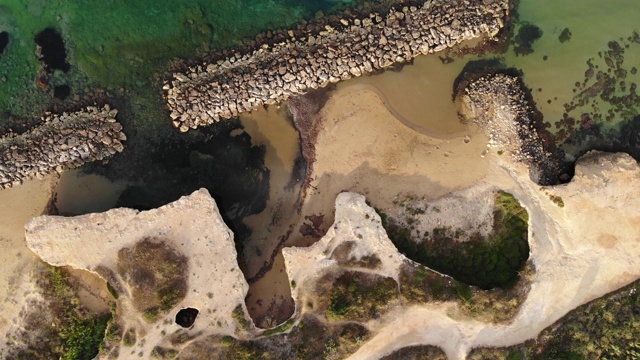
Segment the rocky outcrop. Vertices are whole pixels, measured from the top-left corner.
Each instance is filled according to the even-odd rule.
[[[367,269],[368,272],[398,280],[401,265],[407,259],[400,254],[382,226],[380,217],[373,208],[366,204],[366,198],[362,195],[354,193],[342,193],[337,196],[335,203],[335,221],[324,237],[310,247],[289,247],[282,250],[289,280],[298,285],[291,291],[297,307],[305,303],[303,297],[309,295],[309,289],[315,286],[315,282],[325,270],[337,271],[340,267],[349,268],[357,268],[362,267],[363,259],[378,259],[376,267]],[[346,249],[346,253],[341,253],[340,248]]]
[[[526,163],[529,167],[530,177],[534,182],[540,185],[550,185],[558,183],[559,169],[559,161],[554,153],[545,148],[536,128],[534,111],[526,97],[525,88],[520,78],[502,74],[492,74],[470,81],[464,89],[457,95],[460,106],[460,113],[466,120],[474,122],[486,131],[490,138],[489,146],[508,153],[517,161]]]
[[[115,120],[117,110],[112,109],[107,105],[102,109],[91,106],[74,113],[49,114],[42,119],[43,124],[29,131],[19,135],[11,133],[0,138],[0,189],[10,187],[21,184],[23,180],[47,174],[54,170],[58,171],[78,167],[88,162],[107,159],[124,149],[122,142],[127,139],[122,130],[122,125]]]
[[[321,284],[327,273],[343,270],[399,280],[398,272],[406,261],[388,238],[374,209],[367,205],[364,196],[352,193],[341,193],[336,200],[335,222],[323,238],[308,248],[283,248],[285,264],[297,308],[296,318],[272,332],[256,338],[254,334],[238,333],[232,311],[243,303],[248,287],[238,267],[231,233],[222,220],[213,200],[204,189],[161,208],[144,212],[122,209],[70,218],[46,216],[36,218],[26,225],[28,246],[46,261],[55,265],[67,265],[101,273],[120,293],[118,301],[127,321],[123,328],[139,334],[134,345],[103,356],[152,358],[152,354],[170,354],[192,359],[223,358],[215,355],[246,343],[220,337],[228,334],[243,340],[251,339],[265,341],[259,351],[267,355],[275,353],[273,349],[293,348],[286,335],[277,343],[269,343],[276,332],[294,332],[304,328],[300,317],[323,308],[310,306],[318,296],[316,285]],[[525,167],[506,158],[482,181],[511,189],[530,214],[531,257],[537,270],[529,294],[513,321],[505,324],[485,323],[463,316],[450,301],[395,306],[374,320],[364,317],[353,322],[365,322],[371,336],[364,339],[350,359],[376,359],[403,347],[427,344],[442,346],[450,359],[464,359],[471,348],[478,346],[509,346],[529,339],[579,305],[616,289],[640,277],[640,249],[637,245],[640,240],[640,196],[636,190],[640,184],[640,165],[628,155],[591,152],[577,162],[575,176],[570,183],[546,188],[528,181]],[[188,259],[188,290],[185,297],[168,315],[151,323],[146,322],[130,303],[128,282],[118,276],[117,255],[123,249],[130,249],[145,238],[163,238],[166,244]],[[185,331],[173,321],[183,306],[200,310],[192,327]],[[317,328],[326,333],[328,327],[324,324]],[[476,184],[472,188],[485,188],[488,184]],[[181,354],[191,347],[191,357]],[[105,276],[111,268],[114,276]]]
[[[136,343],[118,353],[117,346],[110,350],[109,358],[129,359],[133,350],[143,358],[150,358],[156,347],[168,349],[180,347],[184,341],[175,344],[175,334],[180,330],[183,338],[187,339],[201,335],[234,335],[239,329],[238,321],[243,318],[244,299],[248,290],[248,285],[238,266],[233,234],[225,224],[214,201],[204,188],[172,203],[154,210],[141,212],[124,208],[69,218],[54,216],[41,216],[33,219],[26,226],[26,241],[30,249],[48,263],[57,266],[68,266],[97,273],[113,287],[118,295],[119,326],[138,334]],[[170,249],[170,256],[164,256],[165,260],[186,259],[186,289],[167,313],[149,314],[139,312],[140,299],[134,299],[136,293],[149,293],[148,288],[157,285],[163,280],[153,276],[154,269],[162,259],[136,252],[141,246],[146,249]],[[182,308],[191,308],[199,311],[194,324],[187,329],[182,330],[179,314]],[[124,268],[123,257],[137,261],[132,268]],[[168,291],[163,295],[170,296],[172,292]],[[245,321],[240,327],[249,325]],[[168,263],[167,269],[173,269]]]
[[[416,5],[394,8],[385,14],[372,13],[364,16],[343,18],[335,25],[326,24],[320,31],[311,23],[310,31],[288,30],[288,37],[281,42],[273,44],[265,44],[243,54],[238,51],[216,61],[192,67],[187,72],[174,74],[174,78],[164,86],[166,100],[174,126],[183,131],[233,117],[243,112],[254,110],[260,106],[274,104],[291,97],[343,80],[382,70],[395,64],[412,60],[416,56],[440,51],[468,39],[484,35],[495,36],[502,27],[509,10],[509,2],[505,0],[465,1],[436,0],[432,1],[418,1]],[[398,1],[398,7],[405,2]]]

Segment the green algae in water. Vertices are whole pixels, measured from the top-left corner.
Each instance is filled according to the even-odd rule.
[[[68,61],[72,66],[72,71],[65,76],[53,74],[63,78],[59,83],[81,83],[89,87],[96,85],[115,88],[125,86],[146,90],[156,74],[169,68],[171,59],[197,57],[213,49],[231,46],[266,29],[287,27],[312,16],[317,10],[331,11],[349,4],[351,0],[310,0],[306,1],[284,0],[257,1],[241,0],[157,0],[127,1],[123,0],[89,1],[4,0],[0,5],[0,32],[8,32],[10,41],[0,61],[0,107],[0,111],[32,118],[49,106],[51,95],[36,89],[34,83],[39,65],[35,52],[34,36],[46,28],[52,28],[63,34],[69,53]]]
[[[545,0],[521,0],[518,7],[520,21],[533,24],[541,29],[542,35],[533,46],[534,53],[527,56],[517,56],[512,50],[505,54],[506,64],[523,70],[525,84],[532,89],[543,88],[541,92],[536,91],[533,95],[539,110],[543,113],[545,121],[552,124],[563,119],[565,105],[574,102],[577,94],[573,92],[576,82],[584,83],[589,66],[586,62],[590,60],[606,72],[605,60],[598,57],[599,52],[608,51],[608,42],[613,41],[630,43],[629,49],[624,49],[626,61],[623,66],[631,70],[634,59],[640,59],[640,45],[626,40],[635,32],[640,32],[640,24],[637,20],[640,13],[640,2],[624,0],[601,1],[597,0],[585,0],[578,3],[574,2]],[[628,120],[640,111],[640,103],[628,104],[623,111],[601,100],[597,110],[592,107],[577,107],[568,114],[578,119],[583,112],[604,114],[603,121],[611,108],[615,113],[611,121],[613,127],[616,122]],[[632,83],[640,83],[640,76],[629,71],[625,79],[628,91]],[[567,38],[566,28],[570,30],[570,41],[560,41]],[[542,60],[543,56],[548,56],[547,62]],[[551,131],[557,130],[552,126]]]

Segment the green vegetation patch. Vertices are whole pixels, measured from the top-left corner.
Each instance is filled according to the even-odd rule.
[[[463,313],[474,319],[485,322],[502,323],[510,321],[517,314],[529,291],[534,272],[533,266],[529,263],[525,266],[517,283],[507,289],[496,288],[489,290],[485,290],[473,287],[440,274],[421,265],[415,265],[407,262],[400,267],[400,291],[403,301],[407,304],[422,304],[435,302],[452,301],[458,302]]]
[[[151,354],[151,358],[156,359],[171,360],[176,359],[178,355],[178,351],[173,349],[169,349],[158,346],[157,346],[152,350]]]
[[[103,357],[117,353],[122,341],[125,346],[129,346],[127,341],[123,341],[124,333],[123,327],[121,325],[121,317],[119,313],[119,310],[114,303],[111,308],[111,317],[107,324],[103,340],[100,345],[99,354]],[[135,336],[135,331],[133,333]]]
[[[495,194],[494,229],[488,238],[484,238],[478,233],[471,236],[470,240],[464,242],[456,241],[459,233],[448,228],[435,228],[431,234],[425,234],[422,239],[414,239],[411,234],[411,230],[398,224],[391,219],[384,217],[383,225],[387,232],[389,237],[399,250],[409,258],[427,267],[448,275],[463,283],[479,287],[483,289],[489,289],[497,287],[506,288],[516,283],[518,276],[529,256],[528,232],[528,215],[526,211],[512,195],[504,192],[499,192]]]
[[[48,303],[44,308],[34,308],[32,312],[26,315],[24,321],[25,327],[23,332],[19,332],[17,339],[22,345],[16,343],[14,349],[6,354],[7,358],[36,360],[42,359],[83,360],[93,359],[98,353],[100,345],[105,335],[105,331],[111,315],[107,313],[98,314],[90,312],[79,304],[77,293],[77,284],[72,281],[67,273],[60,268],[46,265],[42,275],[38,280],[38,284],[41,288],[44,296]]]
[[[549,195],[550,200],[554,202],[558,207],[564,207],[564,203],[563,199],[559,196],[555,195]]]
[[[429,345],[422,345],[416,346],[407,347],[397,350],[392,353],[381,358],[381,360],[447,360],[448,358],[445,353],[440,347]]]
[[[381,261],[377,255],[373,254],[364,256],[359,259],[350,256],[351,252],[355,245],[356,245],[354,241],[348,241],[341,244],[335,248],[331,255],[331,258],[337,261],[338,264],[344,267],[364,268],[373,269],[379,268],[381,264]]]
[[[131,346],[135,345],[137,339],[136,332],[134,328],[129,328],[125,333],[122,340],[123,340],[123,345],[129,347],[133,347]]]
[[[232,317],[236,322],[239,328],[240,329],[244,331],[248,330],[249,326],[249,322],[245,313],[243,306],[239,303],[234,309],[232,313]]]
[[[262,334],[262,335],[266,336],[270,336],[276,334],[282,333],[288,331],[293,325],[295,321],[294,319],[289,319],[289,320],[282,324],[272,329],[265,330]]]
[[[432,302],[453,301],[459,298],[468,299],[466,285],[462,284],[447,276],[442,275],[423,266],[414,266],[406,263],[401,266],[400,273],[400,290],[403,301],[408,304],[415,304]]]
[[[143,315],[147,321],[154,322],[160,315],[169,311],[186,296],[188,275],[188,259],[165,243],[158,239],[147,238],[140,241],[132,248],[123,248],[118,252],[117,273],[129,284],[133,304]]]
[[[318,283],[324,285],[328,284],[329,290],[320,292],[320,302],[326,304],[325,316],[331,321],[346,320],[362,321],[364,319],[372,319],[377,318],[389,307],[398,302],[398,289],[396,281],[392,279],[366,273],[353,271],[347,271],[338,276],[335,280],[326,277]]]
[[[523,360],[538,359],[640,359],[640,279],[623,288],[575,309],[551,326],[542,331],[536,339],[516,346],[505,348],[476,348],[471,353],[468,359],[519,359]]]
[[[226,337],[215,339],[209,338],[196,341],[188,345],[180,354],[181,358],[189,359],[200,358],[210,358],[235,360],[274,359],[272,360],[287,359],[305,360],[310,359],[344,359],[356,351],[370,336],[368,330],[363,326],[353,323],[327,323],[310,314],[305,314],[297,325],[291,327],[290,332],[286,334],[274,334],[270,336],[252,340],[239,340],[232,337]]]

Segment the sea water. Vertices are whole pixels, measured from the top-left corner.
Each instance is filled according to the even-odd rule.
[[[542,35],[533,45],[533,53],[526,55],[517,55],[512,44],[505,53],[489,53],[482,56],[469,55],[462,57],[453,57],[453,62],[441,61],[438,54],[418,56],[411,65],[405,66],[399,73],[391,72],[347,81],[340,86],[369,85],[378,90],[390,109],[400,119],[416,130],[436,137],[446,137],[463,133],[465,129],[459,122],[452,100],[454,81],[468,61],[495,58],[501,59],[505,66],[522,70],[524,83],[531,91],[536,106],[542,113],[550,131],[557,134],[560,142],[566,139],[572,131],[591,123],[603,123],[605,128],[613,128],[620,122],[629,120],[640,114],[640,102],[637,97],[632,96],[634,85],[640,83],[640,40],[637,36],[640,31],[640,2],[628,0],[601,1],[591,0],[577,2],[542,0],[521,0],[517,10],[519,15],[516,31],[524,24],[532,24],[542,29]],[[600,71],[608,78],[608,85],[599,91],[597,78]],[[571,35],[568,41],[560,42],[560,34],[567,28]],[[614,40],[622,49],[613,55],[610,44]],[[607,87],[612,91],[612,95],[601,98]],[[620,65],[606,57],[623,59]]]
[[[137,91],[148,90],[154,79],[170,69],[172,58],[196,58],[215,49],[236,45],[244,38],[255,36],[258,32],[276,28],[284,28],[314,16],[319,11],[330,13],[361,0],[135,0],[107,0],[103,1],[83,0],[0,0],[0,33],[8,34],[8,43],[0,59],[0,115],[0,125],[6,122],[9,114],[25,118],[36,117],[51,105],[52,85],[70,84],[82,87],[71,86],[71,95],[81,95],[92,87],[131,88]],[[42,89],[36,87],[39,66],[34,39],[37,33],[51,27],[61,33],[68,51],[72,70],[67,73],[56,71],[48,79],[51,87]]]

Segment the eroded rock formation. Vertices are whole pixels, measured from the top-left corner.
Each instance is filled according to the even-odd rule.
[[[396,248],[388,237],[379,217],[375,210],[366,204],[366,200],[363,195],[352,193],[340,193],[336,199],[336,210],[334,223],[325,236],[309,248],[291,247],[282,250],[289,279],[299,285],[292,289],[292,295],[298,306],[305,303],[302,297],[306,286],[314,286],[319,273],[324,269],[330,269],[337,270],[340,266],[356,268],[370,268],[369,271],[381,276],[392,278],[399,282],[400,268],[406,258],[398,252]],[[365,265],[372,263],[376,266]]]
[[[194,323],[182,336],[188,338],[198,335],[234,335],[239,329],[238,319],[244,319],[244,299],[249,288],[236,261],[237,255],[232,233],[225,224],[214,201],[206,190],[202,189],[160,208],[142,212],[124,208],[69,218],[53,216],[36,217],[26,225],[27,245],[45,261],[56,266],[68,266],[97,273],[107,281],[118,295],[119,328],[138,335],[132,344],[118,350],[118,345],[112,346],[109,353],[117,358],[130,359],[131,352],[150,359],[152,352],[160,353],[162,348],[172,348],[176,331],[183,328],[176,322],[176,316],[182,308],[192,308],[199,311]],[[185,283],[176,282],[183,273]]]
[[[393,9],[386,14],[371,13],[367,16],[341,19],[335,26],[327,25],[320,31],[313,30],[304,32],[289,30],[287,40],[271,45],[265,44],[245,54],[237,52],[216,61],[192,67],[186,73],[175,73],[173,79],[164,86],[166,100],[174,126],[183,131],[233,117],[243,112],[254,110],[260,106],[274,104],[286,99],[329,84],[381,70],[398,63],[409,61],[419,55],[440,51],[468,39],[484,35],[495,36],[502,27],[509,10],[509,3],[505,0],[479,1],[460,1],[437,0],[424,2],[419,6],[406,6],[398,10]]]
[[[74,113],[49,114],[43,119],[43,124],[29,131],[19,135],[9,133],[0,139],[0,189],[19,185],[23,180],[47,174],[55,170],[59,171],[78,167],[88,162],[107,159],[124,149],[123,141],[127,139],[122,130],[122,125],[115,120],[117,110],[112,109],[107,104],[103,109],[91,106]]]
[[[70,218],[45,216],[36,218],[25,227],[28,246],[46,261],[54,265],[65,265],[98,272],[110,282],[119,294],[119,307],[123,312],[123,332],[137,334],[132,346],[120,347],[119,358],[125,358],[142,353],[141,357],[178,355],[196,359],[222,358],[243,355],[279,354],[273,358],[293,358],[297,352],[310,348],[322,350],[337,343],[327,337],[311,343],[303,339],[315,339],[346,320],[360,327],[362,335],[343,350],[352,359],[379,358],[403,347],[424,344],[441,346],[449,358],[462,360],[473,346],[503,346],[527,340],[577,306],[637,279],[640,275],[638,264],[640,223],[631,220],[639,218],[640,198],[635,190],[640,184],[640,165],[628,155],[592,152],[578,161],[574,179],[568,184],[543,188],[528,180],[526,168],[509,157],[494,157],[497,165],[483,182],[496,183],[514,193],[530,213],[531,256],[536,269],[530,291],[520,310],[511,322],[496,324],[471,319],[460,312],[456,293],[438,300],[398,302],[398,282],[401,296],[406,298],[402,268],[411,265],[395,248],[382,228],[379,217],[360,194],[342,193],[337,197],[335,223],[320,241],[308,248],[285,248],[283,252],[296,306],[296,314],[292,320],[268,333],[252,328],[243,315],[243,303],[248,287],[237,265],[232,235],[221,219],[214,202],[206,191],[202,190],[159,209],[144,212],[122,209]],[[133,249],[142,239],[161,239],[178,254],[188,259],[188,287],[185,297],[167,313],[149,323],[134,306],[130,298],[133,285],[117,271],[118,253],[124,249]],[[192,328],[184,329],[173,320],[183,307],[199,310]],[[337,295],[372,294],[361,302],[341,302]],[[409,275],[430,282],[436,281],[428,271],[420,270]],[[382,295],[376,290],[381,283],[389,290]],[[291,347],[287,339],[298,339],[298,347]],[[439,285],[447,288],[453,280],[449,278]],[[359,315],[363,307],[375,315]],[[315,333],[308,331],[313,323]],[[290,332],[281,337],[277,332]]]

